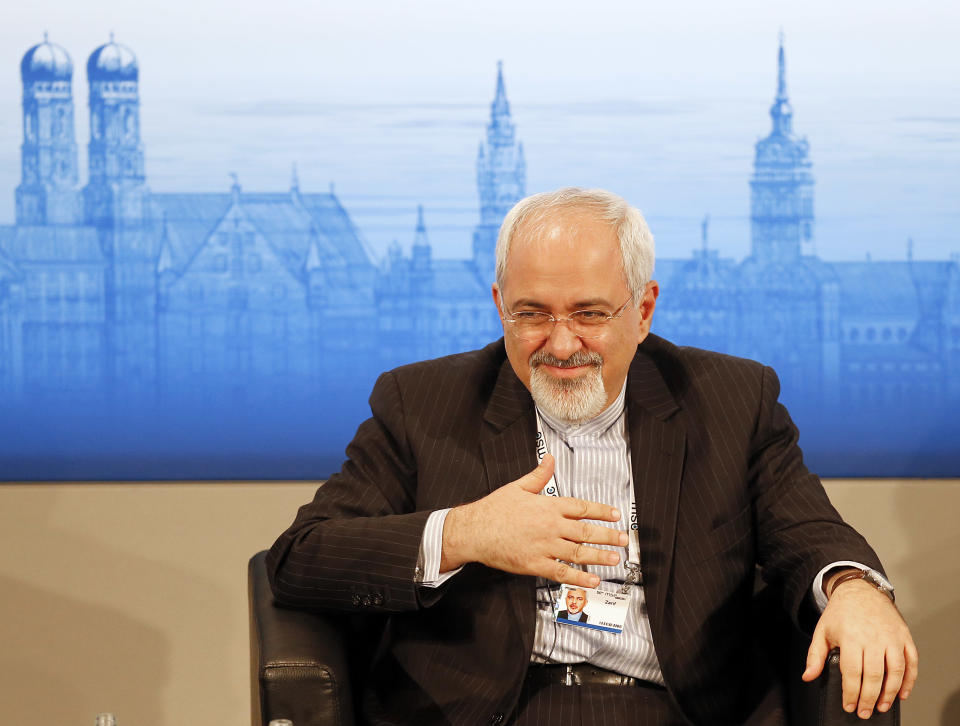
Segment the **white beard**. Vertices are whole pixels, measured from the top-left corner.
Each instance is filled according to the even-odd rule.
[[[560,361],[552,355],[538,351],[528,359],[531,370],[531,393],[536,405],[549,416],[570,423],[579,424],[594,418],[603,411],[607,403],[607,396],[603,386],[602,371],[602,358],[595,352],[578,351],[565,361]],[[587,374],[574,378],[556,378],[545,372],[540,365],[544,363],[556,366],[575,366],[589,364],[593,366]]]

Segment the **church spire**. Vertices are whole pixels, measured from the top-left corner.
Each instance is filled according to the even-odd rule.
[[[480,224],[475,228],[473,241],[474,261],[479,278],[485,286],[493,281],[495,243],[500,224],[511,207],[525,195],[525,176],[526,168],[522,147],[515,139],[515,127],[510,114],[510,108],[505,89],[502,61],[498,61],[495,97],[491,105],[490,121],[487,125],[485,138],[481,143],[477,159],[477,181],[480,200]]]
[[[503,65],[502,60],[498,60],[497,67],[497,80],[495,96],[494,100],[491,105],[491,114],[494,119],[503,116],[509,117],[510,113],[509,103],[506,94],[503,76]]]
[[[431,249],[427,234],[424,218],[423,204],[418,205],[418,215],[414,239],[412,247],[412,264],[414,272],[421,272],[428,271],[431,266]]]
[[[787,100],[785,67],[784,40],[782,29],[779,35],[778,70],[777,100]]]
[[[778,48],[777,93],[770,110],[773,126],[770,134],[757,142],[751,186],[751,230],[753,255],[759,259],[785,261],[796,260],[803,252],[801,244],[812,241],[813,209],[813,180],[808,145],[805,139],[796,137],[792,129],[792,110],[787,95],[784,44],[781,32]]]
[[[427,240],[427,236],[424,218],[423,204],[418,204],[418,215],[415,233],[415,238],[414,245],[429,246],[429,242]]]
[[[779,36],[778,63],[777,92],[770,113],[773,123],[773,133],[785,136],[790,136],[792,132],[792,109],[789,102],[786,85],[785,55],[782,30]]]

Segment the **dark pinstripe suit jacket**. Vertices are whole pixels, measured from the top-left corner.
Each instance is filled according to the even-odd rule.
[[[484,724],[514,709],[530,656],[535,627],[534,580],[471,564],[436,592],[414,585],[421,534],[430,511],[476,499],[535,468],[535,421],[530,394],[514,374],[500,340],[478,351],[406,366],[380,376],[371,396],[372,418],[360,425],[341,472],[331,477],[272,548],[267,561],[275,596],[288,604],[343,611],[391,614],[365,699],[369,719],[391,723]],[[639,348],[629,371],[626,396],[646,596],[655,646],[667,686],[684,713],[695,723],[718,724],[740,722],[751,701],[749,672],[750,602],[757,562],[767,579],[782,586],[786,608],[797,619],[816,573],[828,563],[849,558],[879,569],[881,564],[861,536],[839,519],[816,477],[804,468],[794,425],[777,399],[779,386],[773,371],[756,363],[695,349],[679,348],[651,334]]]

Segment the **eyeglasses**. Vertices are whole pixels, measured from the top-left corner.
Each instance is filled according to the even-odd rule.
[[[565,322],[570,332],[580,338],[587,339],[599,338],[607,332],[609,323],[613,320],[620,317],[632,299],[632,296],[612,314],[602,310],[591,309],[576,311],[565,317],[541,311],[526,310],[511,312],[503,308],[503,321],[508,324],[509,330],[521,340],[530,341],[548,338],[557,323]]]

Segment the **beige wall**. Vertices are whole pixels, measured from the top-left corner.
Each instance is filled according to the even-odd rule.
[[[114,710],[121,726],[176,726],[187,723],[218,725],[243,724],[249,720],[246,560],[256,550],[265,548],[293,517],[297,506],[313,495],[313,483],[0,485],[0,717],[7,722],[60,726],[91,724],[97,711]],[[960,532],[955,521],[960,508],[960,481],[878,481],[828,482],[829,494],[842,513],[873,542],[898,588],[898,601],[915,633],[921,654],[921,679],[904,712],[904,723],[926,726],[960,724],[960,561]]]

